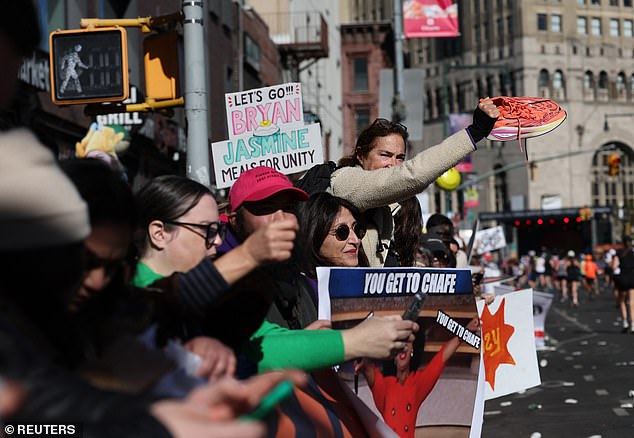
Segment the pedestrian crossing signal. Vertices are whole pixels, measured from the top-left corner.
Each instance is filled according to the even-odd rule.
[[[127,37],[125,29],[118,27],[65,30],[58,30],[50,34],[50,57],[51,97],[53,102],[58,105],[63,105],[108,102],[120,102],[128,98],[129,88],[127,48]]]

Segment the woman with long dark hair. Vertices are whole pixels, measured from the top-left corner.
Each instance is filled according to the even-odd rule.
[[[346,267],[369,266],[361,245],[361,240],[365,234],[365,227],[362,216],[350,202],[324,192],[313,195],[301,205],[298,214],[298,220],[302,231],[298,237],[296,254],[300,264],[300,269],[311,278],[316,279],[316,266],[342,266]]]
[[[339,167],[331,175],[329,191],[333,194],[348,200],[366,215],[368,231],[362,242],[365,251],[371,266],[394,266],[398,264],[395,260],[388,260],[389,249],[394,235],[393,204],[414,196],[421,192],[444,172],[459,162],[470,153],[474,151],[476,143],[487,136],[499,115],[499,111],[490,99],[483,99],[476,108],[472,125],[448,138],[438,145],[426,149],[405,162],[408,135],[407,128],[401,124],[384,119],[377,119],[359,135],[353,154],[340,160]]]

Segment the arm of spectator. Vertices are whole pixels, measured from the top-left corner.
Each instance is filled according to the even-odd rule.
[[[210,381],[214,381],[219,378],[233,376],[236,368],[236,358],[234,352],[228,347],[216,339],[204,336],[200,336],[192,339],[187,342],[184,347],[193,353],[201,357],[202,361],[197,372],[198,376],[206,378]]]
[[[297,217],[293,216],[282,220],[275,220],[252,233],[241,245],[230,251],[216,260],[215,266],[227,283],[231,285],[256,268],[269,263],[285,261],[290,258],[294,240],[298,229]]]
[[[345,361],[357,358],[363,357],[383,360],[391,358],[396,354],[402,351],[406,346],[407,342],[413,342],[414,338],[414,333],[418,331],[419,327],[415,322],[404,320],[398,315],[368,318],[351,329],[343,330],[342,334],[345,351],[344,358]]]
[[[344,361],[344,346],[341,332],[333,330],[291,330],[283,328],[276,324],[265,321],[258,330],[253,334],[244,350],[245,355],[257,363],[259,372],[275,369],[294,368],[309,371],[334,365]]]
[[[332,176],[330,189],[333,194],[348,200],[362,211],[383,206],[406,199],[421,192],[432,183],[443,173],[464,159],[467,155],[476,149],[470,133],[465,129],[449,137],[439,144],[424,150],[412,158],[404,161],[402,165],[368,171],[358,167],[343,167],[335,171]],[[489,99],[479,103],[478,107],[487,119],[498,117],[499,112]],[[484,126],[479,130],[487,130]]]

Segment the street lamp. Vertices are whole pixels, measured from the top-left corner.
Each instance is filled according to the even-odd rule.
[[[603,128],[604,132],[605,132],[609,131],[608,118],[621,117],[634,117],[634,113],[620,113],[618,114],[604,114],[604,123]]]

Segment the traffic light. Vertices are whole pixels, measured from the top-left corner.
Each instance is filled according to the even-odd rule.
[[[607,156],[608,174],[611,176],[615,176],[619,174],[620,166],[620,156],[617,154],[611,154]]]
[[[179,73],[178,50],[178,36],[176,32],[171,31],[169,32],[162,32],[146,37],[143,42],[146,92],[147,97],[155,100],[174,99],[179,95]]]
[[[120,27],[106,27],[100,28],[65,30],[54,31],[50,35],[50,56],[51,96],[54,103],[60,105],[109,102],[119,102],[128,98],[129,90],[127,47],[127,38],[125,29]]]

